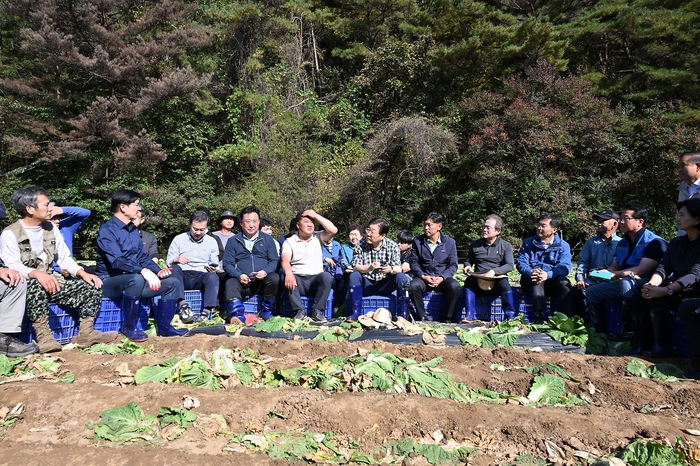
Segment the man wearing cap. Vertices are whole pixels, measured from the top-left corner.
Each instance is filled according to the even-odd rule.
[[[426,316],[423,299],[423,295],[427,290],[441,292],[444,296],[444,308],[443,313],[445,320],[461,322],[461,311],[455,315],[455,309],[460,290],[460,285],[454,277],[458,267],[458,258],[455,240],[441,232],[444,221],[443,216],[437,212],[431,212],[424,217],[424,234],[414,238],[412,246],[413,252],[410,258],[410,266],[413,278],[410,282],[411,299],[419,320],[425,320]]]
[[[465,273],[469,274],[466,279],[464,285],[466,300],[466,319],[473,319],[476,311],[476,295],[500,295],[504,314],[508,318],[513,318],[515,314],[515,308],[512,290],[506,275],[514,269],[514,258],[512,245],[500,237],[503,227],[503,221],[498,215],[492,214],[485,219],[482,229],[482,238],[471,243],[468,253],[468,259],[465,265]],[[475,277],[471,273],[479,275],[479,278]]]
[[[233,231],[239,219],[229,210],[225,210],[218,218],[217,223],[221,229],[212,233],[217,241],[219,249],[219,261],[222,261],[228,239],[232,238],[235,232]]]
[[[589,286],[602,282],[602,280],[589,275],[591,271],[608,269],[613,261],[617,245],[621,238],[616,235],[620,217],[618,213],[609,209],[593,214],[592,219],[597,221],[596,235],[586,241],[580,253],[575,274],[576,282],[572,291],[570,302],[574,313],[581,316],[586,316],[585,296],[586,290]]]
[[[551,213],[547,213],[540,216],[536,229],[536,235],[525,239],[518,255],[517,268],[521,275],[520,281],[523,293],[529,293],[532,300],[532,307],[535,319],[543,317],[544,304],[546,296],[553,296],[559,298],[562,309],[566,312],[568,305],[567,298],[572,286],[567,277],[572,267],[572,258],[569,244],[561,238],[558,232],[562,221],[559,217]]]
[[[667,243],[664,239],[647,229],[647,211],[645,207],[636,203],[629,203],[622,208],[620,219],[620,228],[624,236],[616,245],[613,263],[605,270],[612,273],[612,280],[590,285],[586,291],[586,299],[590,316],[597,330],[603,332],[607,331],[607,314],[604,307],[605,303],[622,302],[624,315],[624,311],[635,292],[640,289],[651,277],[666,249]]]

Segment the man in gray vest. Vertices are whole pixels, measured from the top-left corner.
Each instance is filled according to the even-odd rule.
[[[99,332],[93,329],[95,317],[101,306],[101,291],[102,281],[95,275],[88,273],[73,260],[60,232],[49,220],[52,216],[52,208],[44,188],[34,186],[17,189],[12,196],[12,202],[21,219],[6,228],[0,236],[0,256],[8,267],[18,271],[27,282],[26,313],[33,324],[40,353],[61,351],[61,346],[55,339],[48,323],[48,302],[79,309],[81,320],[79,334],[73,339],[73,343],[83,346],[114,341],[119,335],[115,332]],[[69,274],[68,279],[53,270],[52,261]]]

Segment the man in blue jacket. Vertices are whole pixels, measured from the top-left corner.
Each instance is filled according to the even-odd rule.
[[[243,294],[250,295],[258,294],[262,295],[261,304],[261,317],[268,320],[272,315],[279,284],[279,276],[276,272],[279,260],[275,239],[270,235],[260,232],[260,212],[255,206],[248,206],[242,210],[239,217],[242,230],[227,241],[223,257],[223,268],[230,277],[226,282],[225,289],[227,304],[227,310],[232,320],[237,319],[245,324],[245,314],[243,302]]]
[[[444,219],[440,213],[430,212],[424,219],[424,234],[415,238],[412,245],[413,253],[410,259],[411,271],[414,277],[410,283],[411,299],[419,320],[424,320],[426,316],[424,307],[423,294],[427,291],[436,291],[444,294],[444,316],[446,321],[461,322],[461,312],[455,315],[455,309],[461,287],[458,281],[453,278],[458,268],[458,258],[455,240],[441,233]]]
[[[563,312],[567,312],[566,300],[572,286],[567,277],[572,268],[572,259],[570,246],[557,233],[561,224],[560,218],[552,213],[545,213],[538,220],[536,236],[526,238],[519,252],[516,266],[521,275],[520,283],[523,293],[530,293],[535,320],[542,317],[546,296],[552,296],[559,298]]]

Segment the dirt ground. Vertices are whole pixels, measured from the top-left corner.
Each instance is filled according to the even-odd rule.
[[[288,464],[262,456],[229,450],[225,436],[215,436],[205,424],[188,430],[181,438],[161,445],[141,444],[120,445],[86,438],[92,434],[85,424],[99,421],[101,411],[134,401],[149,415],[156,415],[161,406],[181,406],[184,395],[196,397],[202,404],[193,411],[199,414],[221,413],[233,433],[243,433],[254,427],[286,432],[298,429],[320,432],[331,431],[354,438],[368,454],[380,448],[387,439],[426,438],[439,429],[445,437],[477,446],[467,464],[482,465],[506,464],[525,454],[548,458],[547,440],[562,449],[565,459],[559,464],[576,464],[575,450],[604,455],[641,438],[672,442],[678,436],[693,444],[696,438],[684,433],[681,429],[700,429],[700,383],[691,381],[668,383],[630,376],[624,368],[629,358],[541,352],[507,348],[485,349],[473,347],[434,348],[420,345],[397,345],[379,341],[329,343],[312,341],[202,335],[189,337],[151,338],[143,345],[150,350],[146,355],[97,355],[70,349],[57,354],[75,377],[75,383],[67,384],[37,379],[10,382],[0,378],[0,407],[24,403],[23,421],[0,430],[0,465],[64,464],[151,465]],[[172,384],[118,385],[117,367],[126,363],[130,371],[171,358],[190,355],[194,349],[209,352],[221,346],[254,349],[275,368],[291,368],[328,355],[349,356],[361,349],[389,352],[421,362],[439,356],[445,357],[442,366],[455,373],[455,380],[501,392],[526,396],[534,376],[523,371],[491,371],[490,365],[527,366],[555,362],[581,381],[576,383],[567,380],[567,391],[583,397],[591,404],[565,408],[531,407],[514,404],[465,403],[410,394],[328,392],[294,387],[276,389],[236,387],[222,391]],[[672,359],[680,368],[698,370],[696,361],[686,359]],[[404,460],[404,464],[428,464],[422,459]],[[638,409],[648,404],[652,413],[642,414]],[[271,411],[285,416],[270,418]]]

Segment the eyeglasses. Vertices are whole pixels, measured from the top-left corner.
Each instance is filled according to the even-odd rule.
[[[365,230],[367,234],[379,234],[379,230],[377,230],[368,228]]]

